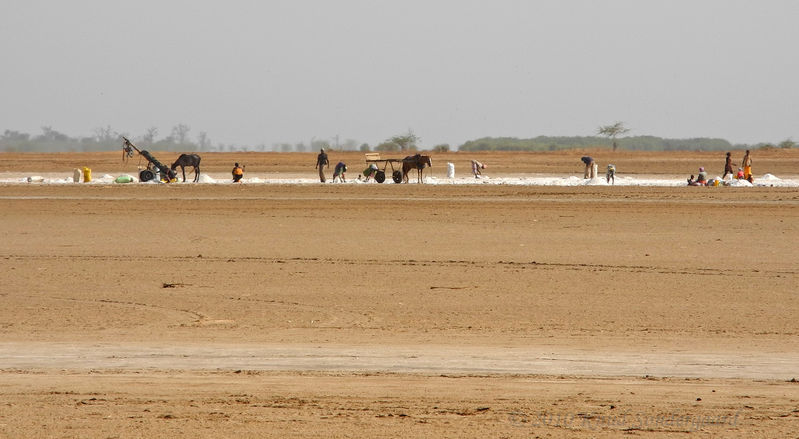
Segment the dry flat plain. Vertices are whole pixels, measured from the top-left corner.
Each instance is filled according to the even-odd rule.
[[[453,437],[685,437],[796,437],[799,427],[799,299],[799,190],[794,188],[700,188],[377,185],[30,185],[0,185],[0,437]],[[551,173],[582,175],[581,152],[536,154],[491,153],[434,155],[434,171],[443,174],[442,162],[453,162],[463,171],[472,157],[488,164],[487,174]],[[700,166],[723,168],[723,153],[621,153],[587,151],[602,162],[614,161],[622,174],[686,176]],[[136,163],[122,164],[118,154],[0,154],[0,173],[71,173],[72,167],[89,166],[96,173],[133,173]],[[248,175],[314,175],[315,154],[203,154],[204,171],[224,175],[235,161],[246,163]],[[796,176],[799,152],[754,150],[755,175]],[[361,154],[330,155],[360,170]],[[177,154],[157,153],[166,163]]]

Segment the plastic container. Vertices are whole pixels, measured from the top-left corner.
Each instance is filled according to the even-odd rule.
[[[455,177],[455,165],[452,163],[447,163],[447,178],[449,178],[451,179]]]
[[[73,181],[74,183],[78,183],[82,182],[83,176],[81,169],[77,168],[76,167],[73,171]]]
[[[91,181],[91,169],[87,167],[83,167],[83,179],[84,183],[92,182]]]

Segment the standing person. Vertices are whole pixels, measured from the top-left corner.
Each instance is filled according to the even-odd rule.
[[[346,164],[342,162],[340,162],[335,166],[334,171],[333,178],[333,182],[334,184],[338,178],[341,182],[346,182],[345,174],[347,170]]]
[[[581,160],[585,165],[584,178],[588,179],[589,178],[594,178],[595,176],[593,173],[593,167],[594,161],[592,157],[588,156],[584,156],[580,158],[582,159]]]
[[[243,177],[244,172],[244,168],[237,163],[235,163],[233,168],[232,171],[233,182],[235,183],[240,182]]]
[[[725,179],[728,174],[732,176],[733,175],[734,175],[733,165],[730,152],[726,152],[726,158],[724,174],[723,173],[722,179]]]
[[[319,171],[320,182],[324,183],[326,180],[324,173],[324,166],[327,166],[329,169],[329,164],[328,157],[323,148],[322,147],[320,154],[318,154],[316,167]]]
[[[750,151],[746,149],[746,152],[742,162],[742,164],[744,175],[744,179],[751,181],[752,177],[752,172],[751,168],[752,162]]]
[[[472,169],[473,175],[474,173],[475,178],[480,178],[482,169],[485,169],[485,165],[476,160],[471,160]]]

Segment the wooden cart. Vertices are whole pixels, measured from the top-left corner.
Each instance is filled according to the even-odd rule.
[[[383,183],[386,178],[386,171],[389,166],[391,169],[392,180],[396,183],[401,183],[403,179],[402,170],[402,164],[405,159],[387,159],[381,158],[380,153],[365,153],[365,160],[367,164],[373,164],[377,165],[378,169],[375,173],[374,178],[379,183]],[[394,164],[398,164],[396,168]]]

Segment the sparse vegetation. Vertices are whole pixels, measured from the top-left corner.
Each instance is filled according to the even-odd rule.
[[[190,133],[190,127],[184,124],[177,124],[167,137],[158,139],[158,128],[152,127],[147,129],[144,134],[137,136],[115,130],[109,126],[96,128],[90,137],[71,137],[48,126],[42,127],[42,132],[36,135],[10,130],[0,134],[0,152],[49,152],[104,151],[118,149],[123,135],[130,138],[140,147],[152,150],[165,151],[226,151],[241,150],[293,152],[317,151],[321,148],[331,149],[331,141],[321,139],[313,140],[313,144],[303,143],[276,143],[269,147],[261,145],[247,147],[212,143],[206,132],[199,132],[194,141]],[[575,149],[608,148],[616,144],[618,148],[626,150],[662,151],[685,150],[713,151],[735,149],[746,149],[795,148],[798,144],[789,138],[777,144],[765,143],[733,145],[726,140],[718,138],[671,139],[652,136],[634,136],[619,138],[613,137],[613,131],[618,136],[627,130],[622,126],[611,125],[597,130],[606,134],[599,136],[540,136],[532,138],[498,137],[485,137],[468,141],[458,147],[459,151],[553,151]],[[439,153],[447,152],[453,149],[449,144],[444,143],[429,147],[419,146],[420,138],[410,129],[405,133],[391,137],[375,147],[349,139],[339,145],[339,150],[394,152],[426,149]]]
[[[417,144],[421,139],[410,129],[404,134],[396,135],[386,140],[387,143],[392,143],[398,146],[400,151],[413,151],[417,149]]]
[[[132,137],[127,133],[114,130],[109,126],[96,128],[92,137],[71,137],[48,126],[44,126],[41,134],[33,136],[29,134],[11,130],[6,130],[0,137],[0,151],[13,152],[49,152],[100,151],[118,149],[121,143],[121,136]],[[190,127],[184,124],[179,124],[174,127],[170,135],[160,140],[156,139],[158,131],[156,128],[149,128],[144,135],[134,138],[141,147],[155,150],[178,151],[196,151],[209,148],[211,143],[205,132],[200,132],[196,142],[189,138]]]
[[[385,142],[378,145],[375,147],[375,151],[386,152],[391,152],[400,151],[401,149],[400,145],[394,142]]]
[[[548,136],[539,136],[534,138],[523,139],[508,137],[487,137],[466,142],[458,148],[462,151],[550,151],[574,149],[606,148],[613,145],[610,138],[595,136],[552,137]],[[681,139],[670,139],[651,136],[635,136],[622,138],[617,140],[619,148],[627,150],[667,151],[674,150],[725,150],[735,148],[731,143],[723,139],[705,138]],[[740,145],[742,149],[748,145]]]
[[[615,124],[606,126],[602,126],[598,128],[597,133],[599,135],[604,136],[612,140],[613,150],[615,151],[617,148],[617,137],[630,131],[630,130],[625,127],[624,126],[623,122],[616,122]]]
[[[779,143],[781,144],[777,145],[781,148],[787,149],[796,147],[796,143],[789,138]]]

